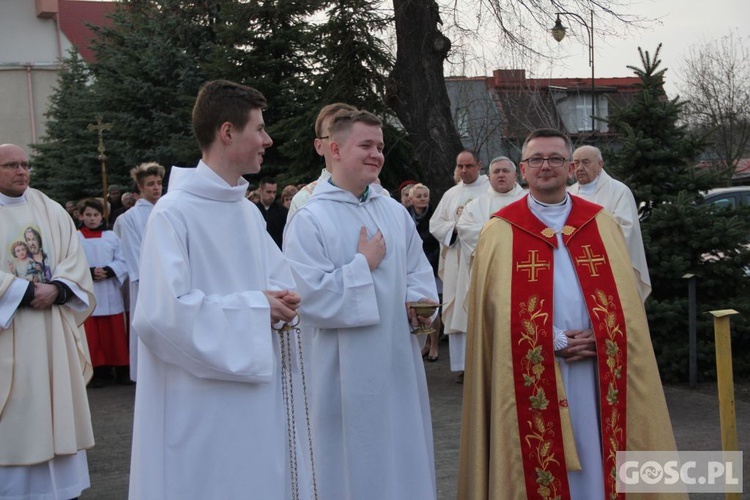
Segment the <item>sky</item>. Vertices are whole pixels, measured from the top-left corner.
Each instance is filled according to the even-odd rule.
[[[741,37],[744,46],[750,50],[750,32],[746,31],[750,19],[750,0],[641,0],[629,10],[640,15],[661,20],[651,27],[631,33],[625,38],[604,37],[594,29],[595,77],[620,77],[635,76],[626,66],[631,65],[641,67],[638,51],[639,46],[653,54],[659,43],[663,44],[660,54],[663,68],[667,67],[666,80],[667,95],[674,96],[682,76],[680,68],[691,46],[699,46],[729,34],[730,30]],[[556,64],[548,69],[551,77],[590,77],[591,69],[588,63],[588,39],[583,36],[579,38],[566,38],[556,47],[559,57],[564,58],[561,64]],[[571,27],[575,18],[560,18],[566,27]]]
[[[625,12],[654,20],[650,26],[637,30],[632,30],[619,36],[608,35],[594,27],[595,65],[595,77],[625,77],[634,76],[628,65],[641,66],[638,51],[639,46],[653,54],[659,43],[664,44],[660,53],[663,68],[667,67],[666,90],[671,97],[675,95],[682,76],[680,72],[683,60],[688,54],[691,47],[699,46],[727,35],[732,31],[741,37],[745,47],[750,49],[750,33],[746,28],[750,19],[750,0],[631,0]],[[566,27],[570,28],[568,36],[561,42],[548,45],[550,53],[555,59],[554,63],[538,63],[530,72],[529,77],[590,77],[591,69],[588,63],[588,38],[574,17],[562,16],[561,20]],[[494,69],[507,69],[524,68],[524,63],[514,64],[506,61],[495,63],[489,61],[504,60],[495,47],[487,44],[477,52],[486,51],[480,57],[484,62],[465,65],[446,64],[445,75],[490,76]],[[444,7],[441,14],[450,25],[450,15],[446,14],[445,5],[454,6],[463,3],[459,0],[438,0]],[[386,11],[391,4],[391,0],[382,0]],[[533,33],[533,36],[544,36],[552,39],[550,34]],[[528,36],[529,31],[519,31],[524,35]],[[445,33],[454,40],[452,33]],[[477,0],[469,0],[470,5]],[[571,36],[576,31],[579,36]],[[477,14],[470,11],[469,16]]]

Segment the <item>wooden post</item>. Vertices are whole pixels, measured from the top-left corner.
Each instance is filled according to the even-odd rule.
[[[714,317],[716,364],[720,412],[722,443],[722,449],[726,451],[738,451],[736,432],[735,402],[734,396],[730,328],[730,316],[739,313],[733,309],[709,311]]]
[[[719,402],[722,445],[722,451],[738,451],[737,435],[736,430],[735,399],[734,393],[730,327],[730,316],[739,313],[732,309],[709,311],[714,317],[715,346],[717,379]],[[728,500],[740,500],[741,496],[739,493],[726,493],[724,497]]]

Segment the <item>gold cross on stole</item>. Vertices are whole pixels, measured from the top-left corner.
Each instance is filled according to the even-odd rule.
[[[576,257],[576,264],[588,266],[592,277],[599,276],[597,266],[606,263],[606,259],[601,255],[595,255],[592,253],[590,245],[583,245],[583,255]]]
[[[537,260],[538,250],[530,250],[527,261],[516,264],[516,270],[519,271],[523,270],[528,273],[530,282],[534,282],[538,281],[538,271],[542,269],[550,269],[550,261],[545,261]]]

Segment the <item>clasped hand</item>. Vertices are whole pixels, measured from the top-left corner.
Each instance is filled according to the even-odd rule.
[[[34,297],[30,304],[31,307],[38,310],[46,309],[52,306],[57,298],[58,292],[58,288],[54,285],[47,283],[34,283]]]
[[[570,363],[597,356],[596,350],[595,339],[592,328],[585,330],[567,330],[564,332],[567,338],[567,347],[555,352],[556,355],[565,359],[567,363]]]
[[[301,299],[298,293],[288,290],[273,291],[269,290],[263,292],[267,297],[271,310],[271,317],[272,323],[276,323],[280,321],[287,323],[291,322],[297,314],[296,310],[299,306]]]
[[[93,277],[94,281],[99,281],[107,279],[107,273],[105,269],[101,267],[95,267],[94,270]]]

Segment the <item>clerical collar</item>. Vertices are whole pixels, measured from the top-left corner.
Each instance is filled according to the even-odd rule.
[[[25,192],[21,196],[15,197],[11,197],[0,193],[0,206],[7,206],[18,205],[26,203]]]
[[[362,195],[358,197],[358,202],[362,203],[366,201],[370,193],[369,184]],[[333,182],[332,177],[328,179],[328,182],[335,187],[339,187]]]
[[[540,206],[545,207],[559,207],[564,206],[566,205],[568,201],[568,196],[566,192],[564,199],[561,202],[549,204],[548,203],[544,203],[540,201],[533,197],[533,195],[529,194],[530,199],[535,203]]]
[[[601,177],[601,171],[595,179],[591,182],[587,184],[579,184],[579,194],[592,195],[596,189],[598,182]]]

